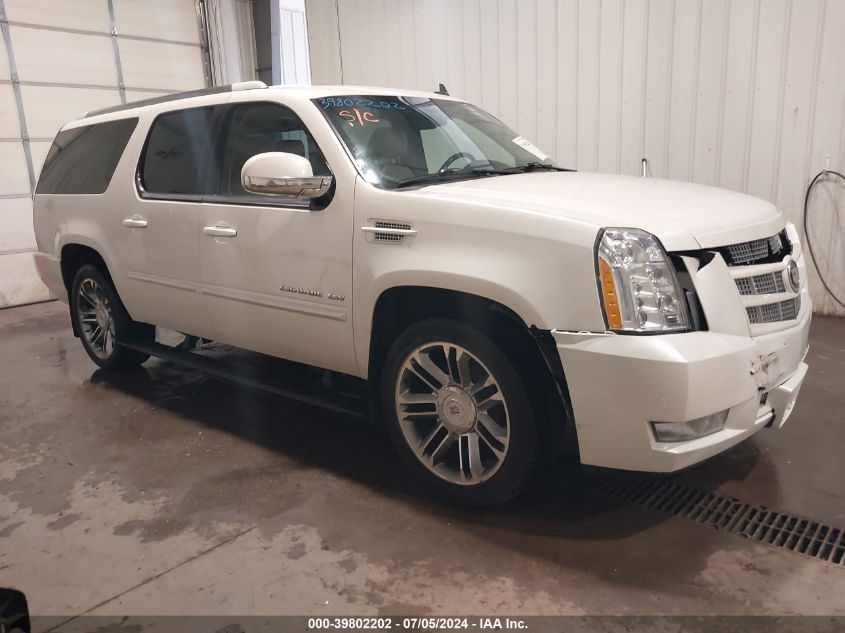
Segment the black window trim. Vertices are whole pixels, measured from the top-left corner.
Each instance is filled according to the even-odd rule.
[[[189,110],[209,108],[213,109],[211,124],[214,152],[220,156],[225,148],[223,144],[228,138],[228,132],[234,112],[238,106],[268,103],[287,110],[298,117],[316,145],[317,142],[307,125],[295,111],[287,105],[271,99],[258,99],[254,100],[173,109],[158,113],[147,128],[145,141],[140,153],[135,173],[136,192],[141,199],[221,205],[229,205],[278,208],[302,211],[318,211],[327,208],[333,199],[336,188],[336,175],[324,153],[323,157],[332,179],[332,185],[327,194],[321,198],[308,200],[288,199],[267,196],[267,200],[230,195],[210,194],[177,194],[150,192],[145,189],[143,183],[143,167],[152,131],[159,118],[172,113]],[[212,178],[211,167],[213,161],[209,161],[203,176],[202,188],[209,191]]]

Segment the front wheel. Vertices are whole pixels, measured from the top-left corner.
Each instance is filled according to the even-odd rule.
[[[382,398],[391,437],[405,464],[435,492],[453,501],[470,505],[490,505],[506,502],[519,494],[528,480],[537,452],[536,420],[525,387],[516,368],[499,346],[482,333],[460,322],[437,319],[417,323],[401,334],[388,352],[382,379]]]
[[[149,355],[121,346],[121,342],[148,341],[154,339],[154,327],[134,322],[126,311],[110,281],[98,268],[87,264],[78,270],[71,287],[70,302],[71,317],[85,349],[91,359],[99,366],[108,369],[123,369],[139,365],[149,358]]]

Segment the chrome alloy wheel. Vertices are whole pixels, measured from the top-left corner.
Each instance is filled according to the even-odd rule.
[[[420,462],[435,475],[453,484],[474,485],[487,480],[498,471],[507,454],[510,437],[510,424],[507,403],[496,379],[485,365],[465,348],[448,342],[432,342],[416,349],[407,356],[398,374],[395,396],[396,412],[404,438]]]
[[[92,278],[86,278],[79,284],[77,303],[77,314],[81,333],[92,352],[100,359],[108,359],[114,351],[115,341],[115,324],[113,311],[108,299],[100,286]]]

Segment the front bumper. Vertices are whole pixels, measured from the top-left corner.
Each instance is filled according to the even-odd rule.
[[[741,442],[766,426],[781,427],[791,412],[807,367],[803,362],[812,312],[806,308],[794,328],[755,338],[712,332],[700,332],[655,336],[630,336],[609,334],[553,332],[566,376],[577,433],[581,462],[590,465],[638,471],[669,472],[681,469],[713,456]],[[724,429],[710,435],[685,442],[661,443],[654,438],[650,422],[688,421],[726,410],[728,414]],[[762,405],[760,397],[768,393]]]

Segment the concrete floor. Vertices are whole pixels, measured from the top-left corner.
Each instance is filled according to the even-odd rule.
[[[96,370],[71,334],[64,304],[50,303],[0,311],[0,584],[25,591],[36,614],[505,614],[845,614],[845,568],[761,545],[681,519],[603,498],[567,481],[551,478],[530,496],[507,507],[483,512],[441,507],[410,484],[382,432],[340,417],[152,360],[140,372],[115,376]],[[793,417],[781,432],[764,431],[738,448],[680,476],[696,486],[845,527],[845,320],[816,318],[811,335],[810,370]]]

